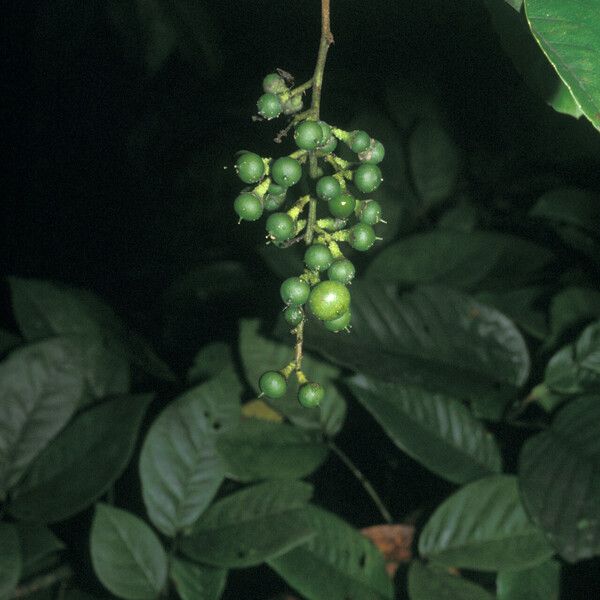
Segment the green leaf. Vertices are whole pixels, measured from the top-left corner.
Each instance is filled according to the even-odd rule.
[[[80,413],[38,456],[12,495],[10,509],[12,514],[19,519],[48,523],[58,522],[78,513],[98,499],[121,475],[131,459],[144,415],[152,399],[151,395],[138,396],[120,396]]]
[[[216,502],[194,524],[189,534],[181,539],[180,547],[183,553],[193,560],[220,567],[242,568],[257,565],[270,558],[278,556],[306,541],[314,534],[305,517],[306,506],[312,494],[312,486],[303,482],[291,481],[272,481],[243,489]]]
[[[541,218],[555,223],[575,226],[593,234],[597,233],[600,222],[600,198],[588,191],[572,187],[565,187],[552,190],[541,196],[528,214],[532,217]]]
[[[190,385],[194,385],[218,375],[225,370],[234,368],[232,350],[230,346],[223,342],[214,342],[205,346],[198,352],[194,358],[192,366],[188,369],[187,380]]]
[[[419,538],[419,552],[424,557],[445,566],[486,571],[517,570],[538,564],[552,555],[553,551],[541,530],[528,519],[519,497],[516,477],[505,475],[494,475],[468,484],[452,495],[436,509],[425,526]]]
[[[432,565],[428,566],[417,560],[411,562],[408,573],[408,592],[411,600],[493,600],[494,596],[481,587],[459,576],[450,574],[447,570],[440,569]]]
[[[496,581],[498,600],[559,600],[560,592],[560,578],[561,564],[555,560],[550,560],[528,569],[516,571],[503,571],[498,573]]]
[[[550,304],[550,327],[551,335],[545,345],[550,347],[557,343],[562,336],[571,329],[595,319],[600,319],[600,292],[580,287],[570,287],[563,290],[554,296]]]
[[[454,483],[464,483],[502,470],[501,454],[494,438],[460,401],[446,395],[432,393],[416,386],[379,382],[358,375],[349,380],[350,389],[361,403],[373,416],[396,445],[410,456],[438,475]]]
[[[20,577],[22,569],[22,560],[21,551],[18,533],[15,525],[0,522],[0,600],[9,600],[12,596]]]
[[[0,501],[4,498],[7,491],[17,483],[31,462],[68,421],[76,410],[84,391],[84,385],[78,353],[69,339],[55,338],[19,348],[11,353],[0,365],[0,424]]]
[[[317,534],[306,543],[281,556],[269,560],[268,564],[291,586],[308,600],[375,600],[392,599],[394,595],[392,583],[386,572],[384,558],[373,544],[347,523],[338,517],[315,506],[309,506],[306,512],[308,523]]]
[[[239,481],[249,482],[262,479],[287,479],[302,478],[311,473],[319,467],[327,456],[327,446],[309,432],[289,425],[273,423],[257,419],[244,419],[236,428],[222,434],[217,441],[217,448],[225,462],[228,476]]]
[[[22,578],[26,579],[45,569],[52,564],[56,557],[57,553],[65,549],[65,545],[46,527],[41,525],[33,524],[20,523],[17,525],[23,560]]]
[[[509,234],[487,231],[464,232],[443,230],[437,230],[413,235],[388,246],[371,262],[366,277],[407,286],[434,283],[467,290],[475,288],[496,287],[500,281],[503,287],[525,283],[529,284],[533,273],[547,266],[553,259],[552,253],[541,246]]]
[[[170,576],[174,583],[178,594],[182,600],[219,600],[224,590],[227,576],[227,570],[210,567],[196,564],[176,558],[173,558],[171,563]]]
[[[291,381],[285,397],[269,403],[275,410],[283,414],[294,424],[309,429],[321,429],[328,437],[337,434],[343,425],[346,414],[346,402],[334,384],[340,373],[339,369],[313,357],[310,353],[305,353],[303,359],[303,370],[311,380],[318,381],[325,387],[325,396],[319,408],[309,410],[299,405],[297,398],[297,384]],[[279,369],[288,364],[293,358],[293,341],[286,343],[276,342],[260,334],[260,321],[242,319],[240,323],[239,349],[246,378],[257,394],[260,393],[258,382],[262,373],[271,368]]]
[[[93,568],[101,583],[112,593],[121,598],[129,600],[148,600],[156,598],[162,592],[167,580],[167,556],[156,534],[139,518],[123,510],[101,503],[97,505],[90,536],[90,549]]]
[[[525,12],[532,32],[540,46],[572,94],[586,116],[596,128],[600,130],[600,22],[597,18],[599,9],[595,0],[525,0]]]
[[[22,341],[20,337],[10,332],[0,328],[0,357],[2,357],[10,351],[14,349],[22,343]]]
[[[224,466],[216,450],[216,438],[222,432],[236,425],[240,417],[240,396],[242,389],[236,375],[228,369],[215,378],[188,391],[170,404],[153,423],[146,437],[141,452],[139,465],[143,497],[151,522],[163,533],[171,537],[192,524],[211,502],[224,478]]]
[[[560,410],[549,429],[529,439],[522,448],[519,464],[519,484],[525,506],[534,521],[545,530],[549,538],[564,559],[573,562],[600,554],[600,396],[594,395],[575,399]]]

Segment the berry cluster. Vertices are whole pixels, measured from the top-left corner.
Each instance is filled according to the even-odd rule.
[[[272,399],[282,398],[287,390],[287,380],[294,372],[300,385],[297,399],[305,407],[317,407],[326,393],[320,384],[309,382],[301,370],[302,346],[306,307],[331,332],[349,331],[351,318],[349,286],[355,275],[355,267],[343,254],[339,244],[345,242],[358,251],[368,251],[377,239],[373,226],[381,222],[381,207],[377,201],[370,199],[358,199],[359,195],[374,192],[382,183],[382,174],[378,164],[383,160],[385,152],[383,145],[361,130],[345,131],[316,118],[313,110],[295,115],[285,133],[293,126],[296,151],[275,159],[262,157],[252,152],[242,152],[236,162],[235,169],[241,181],[254,186],[244,191],[235,199],[234,209],[241,220],[256,221],[267,211],[266,229],[269,242],[284,248],[301,241],[308,245],[304,254],[305,270],[299,276],[286,279],[279,290],[285,306],[284,317],[296,336],[296,358],[281,370],[265,372],[258,382],[262,393]],[[266,119],[296,112],[302,107],[301,93],[308,85],[289,90],[285,77],[273,72],[263,80],[264,93],[257,102],[259,114]],[[315,182],[314,189],[285,206],[289,199],[290,191],[303,177],[303,165],[308,165],[311,177]],[[358,158],[353,162],[347,161],[334,154],[339,142],[344,143]],[[318,217],[319,207],[326,207],[329,216]]]

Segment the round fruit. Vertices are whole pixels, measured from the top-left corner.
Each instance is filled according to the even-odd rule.
[[[317,182],[316,187],[316,192],[317,196],[323,200],[328,201],[337,196],[341,193],[341,186],[337,179],[332,176],[325,176],[320,178]]]
[[[277,159],[273,164],[271,174],[274,181],[281,186],[286,187],[290,187],[296,184],[300,180],[302,173],[302,169],[298,161],[289,157],[285,156]]]
[[[267,371],[259,378],[259,387],[262,393],[266,396],[273,399],[278,399],[284,396],[287,390],[287,384],[285,379],[282,374],[276,371]]]
[[[291,277],[285,280],[284,280],[280,287],[280,294],[283,301],[290,306],[299,306],[303,304],[308,300],[310,292],[310,288],[309,284],[305,282],[298,277]]]
[[[258,155],[247,151],[238,158],[235,165],[235,169],[240,179],[244,182],[249,184],[258,182],[263,177],[265,170],[263,159]]]
[[[333,261],[333,256],[327,245],[316,243],[308,247],[304,255],[304,261],[307,267],[312,270],[318,272],[327,270],[331,265]]]
[[[295,224],[292,218],[286,213],[281,212],[271,213],[266,222],[266,227],[267,231],[272,238],[277,241],[284,241],[293,237],[295,230]]]
[[[362,205],[360,210],[359,217],[360,221],[368,225],[374,225],[378,223],[381,219],[381,215],[382,211],[381,206],[377,201],[373,200],[366,200]]]
[[[332,263],[328,270],[328,276],[330,280],[339,282],[347,286],[354,278],[355,274],[355,268],[353,264],[350,260],[343,258],[339,258]]]
[[[366,164],[376,164],[380,163],[384,159],[385,153],[385,149],[382,143],[378,141],[373,141],[368,149],[363,152],[359,153],[359,160]]]
[[[350,326],[351,320],[351,311],[349,310],[339,317],[333,320],[328,321],[324,321],[324,325],[327,330],[335,333],[346,329]]]
[[[338,141],[333,135],[329,135],[331,136],[319,147],[319,150],[325,154],[330,154],[336,149]]]
[[[324,281],[317,284],[312,290],[309,296],[308,303],[312,313],[320,320],[333,320],[345,313],[349,309],[350,303],[350,293],[346,287],[341,283],[336,281]]]
[[[330,200],[328,205],[330,213],[335,217],[341,218],[343,219],[349,217],[353,213],[356,202],[355,198],[348,194],[341,194]]]
[[[298,400],[300,404],[306,408],[313,408],[319,406],[323,399],[324,399],[325,393],[324,387],[317,383],[310,382],[302,385],[298,391]]]
[[[268,211],[272,211],[276,210],[282,206],[285,201],[286,197],[287,189],[280,185],[271,183],[264,198],[264,209]]]
[[[285,320],[290,326],[294,327],[298,325],[303,320],[304,316],[303,310],[298,306],[290,306],[284,310],[283,315]]]
[[[355,172],[353,179],[354,183],[359,190],[364,193],[368,193],[372,192],[378,188],[382,181],[382,174],[380,169],[377,165],[369,164],[361,164]]]
[[[302,110],[303,106],[303,101],[300,95],[294,95],[290,99],[283,103],[283,111],[285,115],[289,115],[294,114]]]
[[[234,202],[234,210],[242,220],[251,221],[257,221],[262,215],[263,211],[263,207],[259,198],[254,193],[246,192],[239,195]]]
[[[298,147],[305,150],[314,150],[321,143],[323,134],[321,126],[317,122],[308,120],[300,123],[296,128],[294,135],[295,142]]]
[[[349,145],[352,151],[358,154],[368,149],[371,143],[371,139],[369,135],[364,131],[360,130],[354,130],[351,134]]]
[[[355,249],[359,251],[366,251],[370,249],[374,243],[376,238],[375,233],[372,227],[364,223],[358,223],[352,227],[350,231],[350,245]]]
[[[265,93],[258,99],[257,103],[258,113],[263,117],[268,120],[278,117],[282,111],[282,105],[280,99],[274,93]]]
[[[320,126],[322,131],[322,135],[321,140],[323,142],[327,141],[331,135],[331,126],[325,122],[323,121],[319,121],[318,123]]]
[[[276,94],[284,92],[288,89],[287,88],[285,81],[281,76],[276,73],[271,73],[266,76],[263,80],[263,89],[265,93],[271,93]]]

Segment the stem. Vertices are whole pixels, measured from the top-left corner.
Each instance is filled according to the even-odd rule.
[[[73,572],[70,566],[64,565],[49,573],[38,577],[16,588],[12,598],[22,598],[37,592],[48,588],[60,582],[65,582],[73,576]]]
[[[295,361],[295,369],[297,372],[302,370],[301,369],[303,354],[303,343],[304,323],[304,319],[296,326],[296,342],[294,351]]]
[[[352,461],[333,441],[329,440],[328,444],[330,448],[347,467],[357,479],[371,498],[378,509],[383,518],[388,524],[393,523],[393,519],[390,513],[385,506],[373,486],[359,469]]]
[[[329,47],[334,41],[330,26],[330,0],[321,0],[321,22],[322,22],[320,43],[319,48],[316,66],[312,80],[313,84],[312,89],[312,102],[311,106],[315,120],[319,119],[321,97],[324,69]]]
[[[308,89],[312,87],[313,83],[312,77],[310,80],[301,85],[296,87],[289,92],[289,96],[292,97],[302,93]]]

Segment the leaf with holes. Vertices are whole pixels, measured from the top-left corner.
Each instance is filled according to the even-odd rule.
[[[211,502],[224,478],[224,466],[216,450],[216,438],[222,432],[236,425],[240,417],[240,395],[242,390],[239,380],[233,371],[227,369],[213,379],[190,390],[171,403],[152,424],[142,447],[139,466],[143,497],[151,522],[165,535],[174,536],[181,530],[190,527]]]
[[[530,521],[520,501],[516,477],[505,475],[494,475],[468,484],[456,492],[440,505],[429,519],[419,537],[419,553],[425,558],[445,566],[486,571],[517,570],[538,564],[550,557],[554,552],[542,531]]]
[[[502,571],[496,576],[497,600],[559,600],[560,592],[560,578],[561,564],[555,560],[550,560],[538,565],[527,569],[516,571]]]
[[[220,569],[192,563],[178,558],[173,558],[171,563],[170,576],[173,581],[178,594],[182,600],[220,600],[226,583],[227,573],[226,569]]]
[[[181,540],[180,547],[183,553],[192,560],[220,567],[239,568],[257,565],[270,558],[276,557],[305,542],[315,534],[305,516],[307,504],[312,494],[312,485],[296,481],[273,481],[246,488],[220,499],[206,511]]]
[[[0,523],[0,598],[5,599],[12,598],[22,571],[22,557],[18,533],[15,525],[6,523]]]
[[[580,397],[566,405],[558,414],[549,429],[529,439],[522,448],[519,463],[519,483],[524,504],[534,521],[545,530],[549,538],[563,558],[571,562],[588,558],[600,554],[600,395]]]

